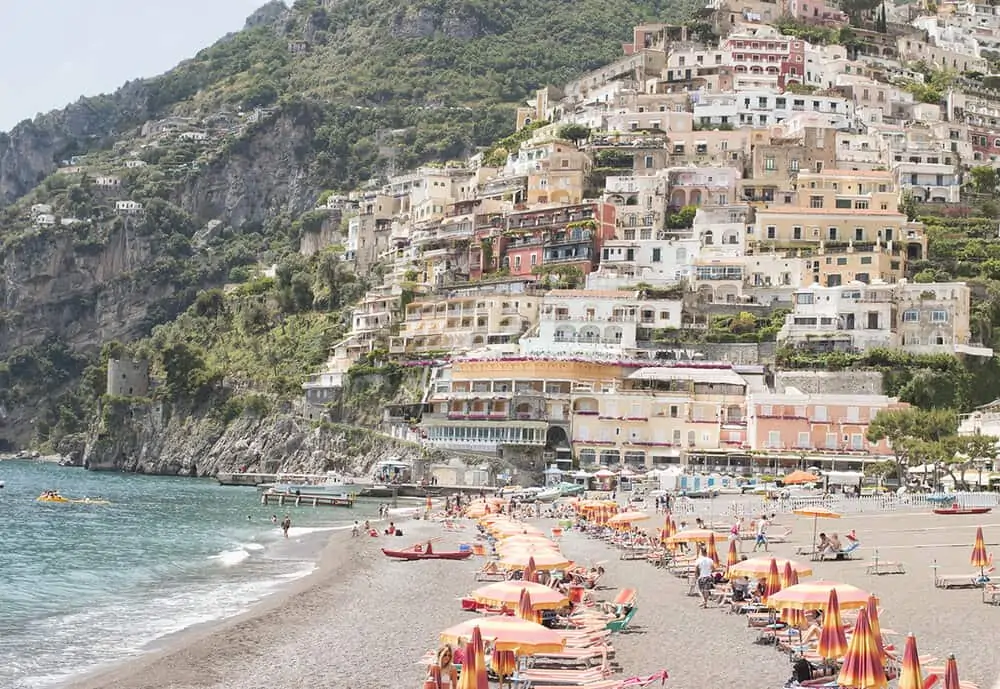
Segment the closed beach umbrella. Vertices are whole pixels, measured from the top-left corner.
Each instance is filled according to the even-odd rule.
[[[786,561],[781,573],[782,587],[786,588],[794,584],[792,580],[794,575],[794,571],[788,561]]]
[[[981,569],[981,575],[984,575],[984,570],[989,564],[989,557],[986,550],[984,536],[982,527],[977,527],[974,547],[970,559],[972,565]]]
[[[885,689],[889,686],[884,667],[884,658],[875,642],[869,622],[867,609],[863,608],[858,611],[858,617],[837,681],[840,686],[855,689]]]
[[[734,540],[730,540],[727,556],[727,578],[732,579],[733,577],[733,568],[739,564],[739,556],[737,546],[737,542]]]
[[[956,658],[954,654],[949,654],[945,667],[943,689],[961,689],[961,685],[959,678]]]
[[[792,568],[790,570],[790,575],[788,579],[788,583],[782,588],[787,588],[791,586],[798,585],[800,582],[798,573],[796,569]]]
[[[536,565],[533,553],[528,559],[523,572],[522,579],[525,581],[535,583],[536,575]]]
[[[810,581],[797,584],[782,590],[772,596],[771,602],[773,608],[796,607],[803,610],[809,610],[816,609],[825,610],[829,600],[829,594],[831,590],[836,590],[840,609],[858,609],[867,607],[869,593],[851,585],[828,581]]]
[[[827,519],[839,519],[841,515],[829,509],[819,506],[813,506],[793,510],[793,514],[800,516],[812,517],[814,521],[814,526],[812,542],[815,545],[818,528],[818,519],[822,518]]]
[[[804,619],[804,612],[796,608],[783,608],[780,615],[782,621],[790,628],[798,629],[803,625]]]
[[[426,509],[429,511],[432,509],[433,505],[431,496],[428,495],[426,498],[425,505]]]
[[[484,645],[480,629],[478,626],[473,629],[471,643],[473,654],[475,659],[474,672],[472,686],[473,689],[489,689],[489,685]]]
[[[899,678],[898,689],[928,689],[937,680],[929,678],[925,680],[923,674],[914,634],[908,634],[906,641],[902,661],[901,673]]]
[[[527,590],[522,589],[521,595],[516,612],[517,616],[521,619],[533,622],[540,623],[539,614],[533,609],[531,597]]]
[[[474,647],[470,640],[464,644],[464,657],[458,683],[458,689],[475,689],[475,664],[476,660]]]
[[[717,566],[720,562],[714,533],[710,535],[710,536],[707,542],[707,556],[712,559]]]
[[[763,603],[771,607],[771,601],[773,596],[780,592],[781,588],[781,582],[780,575],[778,571],[776,561],[772,558],[767,576],[765,580],[765,589],[761,598]]]
[[[831,588],[829,595],[817,647],[818,654],[826,660],[834,660],[844,655],[848,649],[848,645],[840,611],[839,603],[836,590]]]
[[[472,592],[470,597],[480,604],[498,607],[508,606],[513,607],[519,603],[522,591],[527,591],[531,596],[533,610],[560,609],[566,607],[569,602],[567,597],[559,591],[548,586],[528,581],[503,581],[493,583],[479,588]]]
[[[732,573],[736,576],[746,576],[750,578],[766,577],[770,569],[770,564],[773,559],[780,571],[784,570],[787,564],[798,576],[809,576],[813,571],[809,565],[798,561],[783,558],[755,557],[740,562],[733,568]]]
[[[565,641],[562,635],[539,624],[523,620],[516,617],[498,616],[474,618],[453,626],[443,631],[440,636],[441,643],[456,644],[462,639],[471,638],[473,628],[478,627],[483,638],[492,641],[496,650],[513,650],[522,655],[530,655],[538,653],[557,653],[562,651],[565,645]]]
[[[870,594],[868,600],[866,607],[872,632],[879,649],[880,653],[885,654],[885,649],[878,609],[878,599],[874,594]]]

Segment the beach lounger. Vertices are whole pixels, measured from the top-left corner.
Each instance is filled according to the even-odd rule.
[[[606,662],[600,666],[583,670],[527,669],[520,670],[511,678],[515,687],[521,687],[525,689],[539,685],[585,685],[591,682],[596,682],[607,679],[613,671],[609,663]]]
[[[637,612],[637,606],[633,606],[628,612],[623,619],[609,621],[606,626],[607,629],[613,632],[624,632],[628,627]]]
[[[836,560],[848,560],[853,559],[854,555],[861,545],[859,541],[853,541],[847,546],[842,548],[838,551],[832,553],[828,552],[822,552],[813,558],[821,561],[829,559]]]
[[[987,583],[983,588],[982,594],[984,604],[1000,605],[1000,585],[992,583]]]
[[[489,562],[484,565],[482,569],[476,572],[475,577],[475,581],[504,581],[506,578],[506,574],[499,566],[496,562]]]
[[[905,574],[905,568],[902,562],[888,561],[879,559],[875,559],[868,564],[866,568],[866,573],[870,575],[875,575],[879,576],[893,574]]]
[[[984,586],[985,582],[979,573],[959,575],[961,574],[935,574],[934,584],[936,588],[946,589],[961,588],[965,589],[970,588],[979,588]]]

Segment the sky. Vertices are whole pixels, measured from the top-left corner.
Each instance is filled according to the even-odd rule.
[[[0,0],[0,131],[8,131],[19,121],[66,105],[82,96],[111,92],[127,80],[161,74],[229,32],[241,29],[246,18],[267,0]]]

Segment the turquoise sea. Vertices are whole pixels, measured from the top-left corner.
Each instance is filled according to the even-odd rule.
[[[212,480],[101,473],[43,463],[0,461],[0,519],[0,688],[25,689],[54,686],[95,667],[140,652],[157,639],[190,626],[242,612],[258,600],[310,572],[330,530],[373,516],[377,504],[360,504],[353,509],[261,506],[255,489],[222,487]],[[70,498],[99,497],[109,500],[110,505],[36,503],[37,496],[51,488]],[[293,527],[287,541],[269,517],[291,515]]]

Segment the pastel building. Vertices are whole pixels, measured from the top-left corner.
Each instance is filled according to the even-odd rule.
[[[719,457],[742,449],[746,441],[745,409],[747,381],[728,365],[647,366],[628,373],[619,383],[589,392],[574,393],[572,397],[572,437],[574,451],[581,465],[627,465],[649,468],[682,463],[717,463],[707,457]]]
[[[877,461],[893,454],[887,442],[871,443],[866,438],[869,424],[881,410],[908,407],[897,399],[882,395],[860,394],[808,394],[790,387],[784,393],[766,392],[751,392],[747,399],[747,439],[752,451],[769,454],[806,454],[808,463],[821,463],[821,468],[834,468],[830,463],[840,459],[853,462]]]

